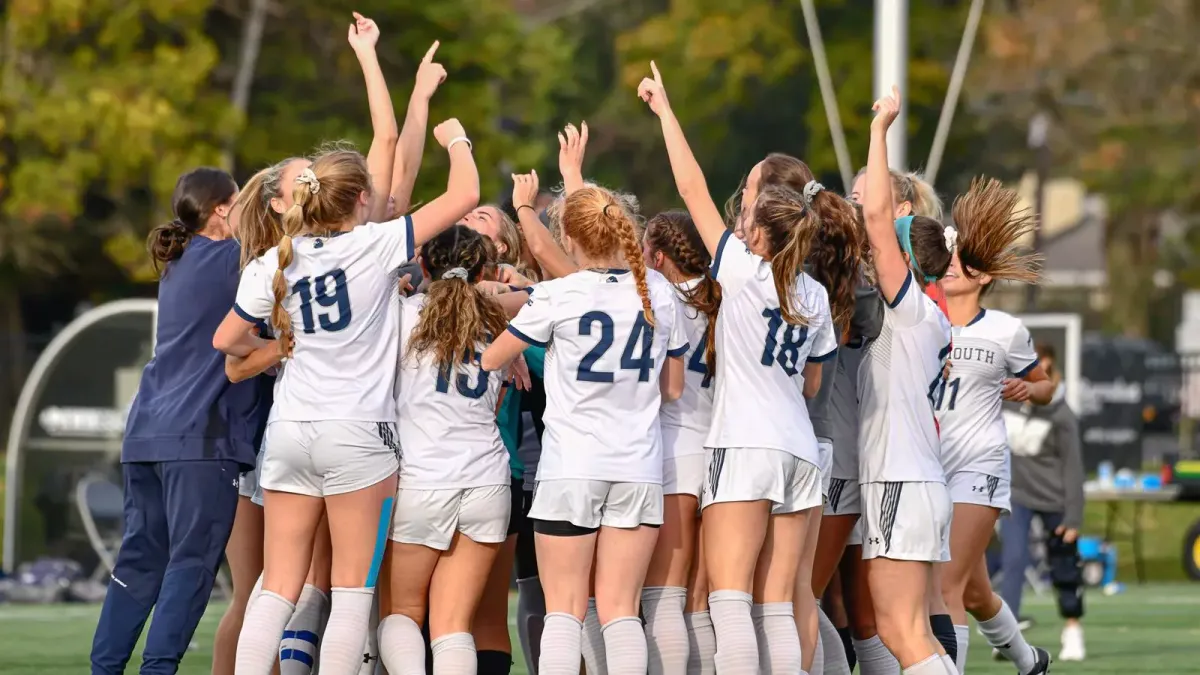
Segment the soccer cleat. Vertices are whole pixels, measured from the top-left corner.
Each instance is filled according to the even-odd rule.
[[[1036,655],[1036,662],[1034,667],[1028,672],[1022,675],[1041,675],[1048,673],[1051,661],[1049,653],[1045,650],[1039,647],[1031,647]]]
[[[1024,632],[1028,630],[1034,626],[1037,622],[1031,617],[1022,617],[1018,619],[1018,627],[1020,631]]]
[[[1061,650],[1059,656],[1059,661],[1084,661],[1086,653],[1082,628],[1077,625],[1064,627],[1061,638]]]

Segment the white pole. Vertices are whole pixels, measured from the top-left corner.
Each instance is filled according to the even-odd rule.
[[[899,87],[902,97],[907,98],[908,44],[908,0],[875,0],[874,50],[874,90],[876,99],[890,94],[893,85]],[[888,134],[888,150],[889,164],[893,169],[905,170],[907,165],[907,105],[903,105]]]
[[[802,8],[823,102],[839,168],[843,181],[843,194],[849,194],[851,190],[854,170],[852,166],[831,77],[819,24],[813,0],[801,0]]]
[[[935,184],[958,101],[969,64],[974,43],[984,7],[984,0],[973,0],[952,73],[946,97],[936,130],[932,148],[924,175],[930,184]]]

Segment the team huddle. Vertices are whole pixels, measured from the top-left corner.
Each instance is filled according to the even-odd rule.
[[[447,74],[428,51],[400,133],[374,52],[378,30],[358,16],[349,38],[363,65],[376,137],[367,156],[339,146],[263,169],[232,201],[242,260],[235,303],[212,337],[231,381],[265,381],[274,390],[255,470],[245,475],[228,555],[236,596],[219,631],[213,671],[241,675],[375,672],[452,674],[509,672],[509,588],[515,559],[519,593],[516,622],[530,673],[640,675],[849,673],[848,655],[867,673],[942,675],[965,672],[969,612],[985,638],[1024,675],[1047,672],[1049,655],[1025,642],[1012,613],[991,589],[983,554],[997,520],[1009,507],[1009,457],[1001,401],[1048,402],[1054,393],[1019,319],[980,306],[980,299],[997,280],[1037,281],[1037,262],[1018,243],[1034,227],[1011,189],[981,179],[953,203],[953,225],[944,225],[941,201],[921,176],[889,171],[885,134],[902,106],[898,90],[876,102],[868,161],[846,198],[823,187],[800,159],[774,153],[752,168],[722,214],[714,201],[654,64],[636,92],[658,118],[683,210],[641,218],[635,198],[583,181],[587,124],[559,135],[563,193],[541,209],[537,173],[514,176],[514,219],[479,201],[479,176],[467,133],[453,118],[432,131],[450,161],[446,192],[408,213],[432,95]],[[875,628],[846,649],[819,601],[834,584],[856,590],[851,612]]]

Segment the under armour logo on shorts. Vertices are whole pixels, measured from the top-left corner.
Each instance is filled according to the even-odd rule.
[[[873,545],[877,545],[881,543],[881,539],[878,537],[872,537],[868,539],[868,542]]]

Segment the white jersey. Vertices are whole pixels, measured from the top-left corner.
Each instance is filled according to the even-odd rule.
[[[284,272],[289,292],[282,305],[290,316],[295,340],[294,350],[276,382],[271,420],[304,422],[338,420],[394,422],[396,411],[394,389],[399,337],[399,302],[397,269],[413,255],[412,222],[408,216],[386,223],[369,223],[331,237],[297,237],[292,240],[294,259]],[[273,282],[278,266],[278,250],[274,247],[245,268],[240,281],[234,309],[246,321],[269,323],[274,303]]]
[[[1010,476],[1007,433],[1001,412],[1001,392],[1006,377],[1024,377],[1038,365],[1038,358],[1033,346],[1031,335],[1019,319],[1004,312],[983,309],[967,326],[953,328],[953,343],[950,359],[949,379],[941,384],[934,393],[934,405],[940,427],[943,465],[948,476],[961,471],[977,472],[1008,480]]]
[[[660,412],[660,421],[662,429],[664,459],[693,455],[703,455],[705,441],[711,424],[713,403],[712,377],[706,364],[707,334],[708,321],[706,315],[691,307],[680,299],[684,317],[685,331],[689,346],[685,359],[686,365],[683,394],[679,399],[663,403]],[[699,284],[699,278],[678,284],[684,290],[690,290]]]
[[[400,487],[416,489],[462,489],[511,484],[509,458],[496,423],[496,408],[502,381],[502,373],[482,371],[478,363],[479,354],[487,345],[479,344],[476,353],[464,363],[457,363],[451,373],[438,368],[429,353],[417,358],[409,354],[409,342],[428,296],[420,294],[401,299],[400,359],[398,410],[398,424],[401,453]]]
[[[770,264],[725,232],[712,262],[713,277],[722,285],[722,303],[717,326],[717,359],[713,419],[706,448],[758,448],[782,451],[819,466],[818,447],[803,393],[805,364],[835,357],[838,344],[825,287],[803,271],[797,278],[795,307],[808,321],[808,326],[793,326],[784,322]]]
[[[933,300],[923,292],[910,272],[893,301],[886,303],[883,329],[879,337],[869,345],[859,369],[858,390],[860,405],[859,479],[861,483],[888,482],[945,482],[940,456],[940,444],[932,407],[932,394],[941,383],[943,367],[950,350],[951,332],[949,322]]]
[[[628,270],[581,270],[567,276],[538,284],[525,307],[511,322],[508,330],[529,344],[547,347],[544,376],[547,403],[543,418],[545,425],[537,481],[567,479],[661,484],[663,458],[659,419],[661,401],[659,375],[667,356],[681,357],[687,352],[686,323],[673,286],[659,273],[647,269],[646,278],[656,326],[647,324],[633,276]]]

